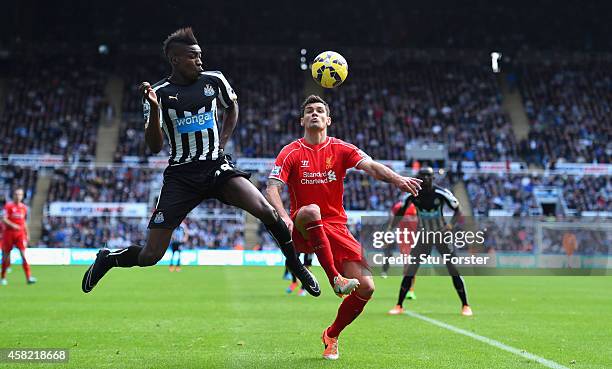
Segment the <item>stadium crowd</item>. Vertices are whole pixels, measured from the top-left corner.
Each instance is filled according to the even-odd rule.
[[[524,105],[530,122],[529,143],[530,149],[525,158],[530,162],[552,167],[558,162],[599,163],[610,163],[612,158],[612,94],[612,62],[587,60],[579,64],[571,64],[555,62],[547,65],[535,65],[531,64],[523,66],[521,82]]]
[[[593,62],[585,68],[528,63],[524,65],[519,83],[525,99],[524,103],[531,125],[528,139],[519,142],[514,135],[509,117],[501,107],[501,89],[489,66],[464,59],[458,61],[434,51],[420,50],[419,52],[387,51],[373,61],[355,55],[350,78],[341,89],[325,92],[333,112],[330,134],[359,146],[376,159],[408,160],[405,144],[413,140],[419,143],[445,142],[451,159],[474,161],[523,161],[549,167],[558,162],[610,162],[610,126],[608,96],[612,79],[608,72],[610,64]],[[257,58],[247,59],[248,51],[243,48],[212,49],[206,56],[205,67],[212,70],[221,68],[238,94],[242,108],[238,127],[228,149],[242,157],[274,157],[281,147],[300,135],[299,108],[304,76],[298,69],[298,56],[295,50],[276,49]],[[144,157],[148,154],[143,139],[141,102],[136,85],[142,80],[152,81],[165,75],[163,61],[155,58],[154,62],[144,63],[126,74],[126,88],[123,100],[123,118],[116,163],[125,155]]]
[[[98,248],[108,245],[108,247],[116,248],[128,246],[131,244],[144,244],[147,220],[145,219],[99,217],[45,217],[43,220],[43,229],[40,243],[45,246],[50,247],[71,247]]]
[[[0,166],[0,206],[4,205],[5,201],[11,201],[12,194],[15,189],[20,187],[24,189],[24,203],[29,204],[35,193],[37,177],[38,177],[38,170],[34,168],[17,166],[15,165],[7,165],[5,166]]]
[[[538,186],[561,188],[563,198],[568,209],[574,210],[580,213],[586,211],[612,211],[612,199],[610,195],[612,191],[612,181],[610,177],[606,176],[597,177],[593,176],[565,176],[559,175],[549,176],[535,175],[491,174],[485,175],[481,174],[474,176],[465,176],[464,180],[472,206],[474,214],[481,215],[488,215],[489,210],[505,210],[515,215],[525,216],[536,214],[540,208],[534,195],[534,189]]]
[[[43,222],[43,228],[40,245],[48,247],[74,247],[93,248],[108,247],[112,249],[126,247],[130,245],[144,245],[146,241],[148,218],[81,217],[44,217]],[[189,233],[188,240],[184,245],[185,248],[198,248],[219,249],[244,248],[244,223],[237,220],[205,220],[186,218],[185,223]]]
[[[101,168],[77,167],[75,168],[58,168],[53,173],[47,199],[49,202],[62,201],[107,202],[149,202],[151,180],[160,175],[159,170],[128,167],[113,167]]]
[[[486,161],[513,160],[518,158],[517,146],[508,116],[501,110],[501,96],[494,76],[486,66],[469,64],[464,62],[443,62],[436,60],[426,52],[420,53],[418,59],[400,52],[390,53],[384,59],[367,62],[359,61],[352,71],[351,80],[342,88],[328,93],[332,111],[337,124],[331,129],[334,134],[365,149],[372,157],[384,159],[406,160],[409,156],[404,147],[407,142],[414,141],[421,143],[442,142],[447,145],[450,158],[455,159]],[[380,73],[372,74],[370,70],[376,70]]]
[[[44,154],[63,155],[67,161],[91,161],[95,155],[97,130],[103,111],[107,111],[108,105],[104,93],[104,89],[107,76],[99,66],[85,59],[73,57],[63,59],[38,57],[11,65],[12,70],[6,82],[6,94],[3,111],[0,117],[0,153],[5,156],[12,154]]]

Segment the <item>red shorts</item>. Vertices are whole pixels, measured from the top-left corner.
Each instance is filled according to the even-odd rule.
[[[327,223],[323,222],[324,231],[330,242],[333,257],[335,266],[339,273],[343,274],[343,263],[346,261],[355,261],[367,266],[365,259],[363,257],[361,244],[356,240],[345,225],[340,223]],[[297,252],[304,253],[315,253],[314,249],[298,230],[295,226],[292,233],[292,238]]]
[[[417,226],[416,222],[408,221],[400,221],[397,228],[402,231],[408,230],[406,231],[412,232],[416,231]],[[398,246],[401,254],[409,255],[411,251],[413,242],[408,238],[405,243],[402,239],[399,243],[398,241]]]
[[[410,243],[406,243],[401,242],[397,244],[399,245],[398,246],[401,254],[408,255],[410,254],[412,248],[412,244]]]
[[[14,246],[23,251],[24,251],[27,245],[26,237],[23,232],[12,232],[4,232],[2,242],[2,248],[3,252],[10,252]]]

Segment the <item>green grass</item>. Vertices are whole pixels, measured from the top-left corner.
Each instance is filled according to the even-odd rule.
[[[326,287],[320,299],[284,294],[287,283],[281,279],[281,268],[263,267],[186,267],[179,273],[169,273],[166,267],[114,269],[89,296],[80,291],[81,276],[86,267],[32,267],[40,283],[27,287],[19,266],[13,266],[8,286],[0,287],[0,348],[70,348],[69,364],[19,364],[12,367],[134,368],[399,368],[545,368],[540,364],[408,316],[387,316],[385,312],[394,305],[400,280],[396,276],[385,280],[376,277],[377,291],[363,314],[341,336],[339,362],[328,362],[321,359],[320,333],[333,319],[340,300]],[[465,277],[475,316],[468,319],[459,315],[460,305],[449,277],[424,276],[416,279],[417,300],[407,302],[406,306],[415,312],[502,342],[572,368],[612,368],[612,277]],[[319,280],[325,280],[320,267],[316,270]]]

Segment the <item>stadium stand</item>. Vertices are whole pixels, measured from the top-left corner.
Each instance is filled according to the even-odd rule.
[[[7,201],[10,201],[14,189],[20,187],[24,188],[25,196],[24,202],[29,205],[31,200],[34,196],[36,187],[36,182],[38,174],[38,170],[34,168],[16,166],[14,165],[7,165],[3,166],[0,166],[0,197]]]
[[[80,217],[46,217],[43,221],[43,234],[40,246],[53,247],[99,248],[104,246],[112,248],[119,248],[128,246],[132,244],[145,245],[148,218]],[[233,248],[244,248],[244,223],[234,220],[196,220],[188,218],[185,223],[189,231],[189,240],[185,246],[187,248],[228,249]]]
[[[48,195],[48,202],[59,201],[111,202],[148,202],[150,195],[150,184],[154,176],[159,176],[159,171],[151,169],[143,169],[128,167],[88,168],[84,167],[55,169]]]
[[[92,62],[71,56],[60,63],[54,58],[34,57],[18,64],[13,64],[10,76],[7,81],[7,94],[4,103],[4,113],[0,119],[0,153],[5,156],[12,154],[51,154],[64,156],[67,161],[91,161],[95,153],[96,135],[101,111],[107,106],[103,94],[106,75],[101,67]]]
[[[537,214],[540,207],[534,195],[534,189],[538,186],[555,187],[560,189],[567,208],[581,213],[585,211],[612,211],[612,200],[609,195],[612,189],[612,183],[610,177],[606,176],[597,177],[593,176],[572,176],[552,175],[548,176],[538,175],[489,174],[487,175],[466,176],[465,181],[475,214],[482,215],[488,215],[490,210],[506,210],[512,214],[523,216]]]
[[[553,62],[539,65],[530,64],[523,67],[521,82],[524,104],[531,124],[528,143],[523,143],[529,161],[552,167],[558,162],[601,163],[610,163],[612,158],[612,119],[609,115],[612,111],[611,99],[612,83],[612,63],[608,61],[586,60],[579,64]]]
[[[449,155],[452,159],[474,160],[513,160],[518,158],[517,146],[508,117],[501,109],[501,97],[494,75],[484,66],[471,65],[464,62],[442,62],[434,59],[433,55],[425,51],[418,54],[418,59],[400,52],[388,52],[384,60],[370,64],[358,62],[351,72],[351,81],[341,89],[329,93],[332,112],[338,124],[331,127],[334,134],[365,149],[372,157],[384,159],[406,160],[410,155],[404,151],[406,142],[415,140],[421,142],[441,142],[447,144]],[[370,70],[378,70],[375,75]]]

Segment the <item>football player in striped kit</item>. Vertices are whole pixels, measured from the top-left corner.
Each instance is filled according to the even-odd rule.
[[[163,183],[156,207],[150,219],[148,239],[144,247],[135,245],[113,252],[107,249],[100,250],[95,261],[86,272],[82,281],[82,290],[86,293],[90,292],[111,267],[153,266],[162,258],[169,244],[173,230],[179,225],[190,211],[206,199],[214,198],[247,211],[261,220],[278,244],[288,261],[287,265],[311,295],[318,296],[321,290],[316,279],[297,258],[290,232],[278,213],[248,179],[250,175],[237,168],[229,156],[223,150],[237,124],[238,110],[237,96],[224,75],[218,71],[204,71],[201,58],[202,52],[191,28],[182,28],[169,35],[163,45],[163,51],[172,68],[172,75],[152,85],[145,81],[140,85],[143,101],[145,128],[145,140],[152,153],[158,153],[162,150],[164,133],[170,144],[169,166],[165,169]],[[223,110],[222,127],[218,125],[219,109]]]
[[[397,211],[389,229],[395,229],[405,214],[410,204],[414,204],[417,210],[418,224],[417,230],[428,232],[443,232],[452,230],[461,214],[458,201],[451,191],[433,184],[434,172],[431,167],[423,167],[418,173],[417,178],[422,180],[422,189],[416,197],[408,193],[403,206]],[[455,256],[454,252],[445,243],[440,243],[432,242],[422,242],[412,247],[410,255],[416,261],[405,265],[403,279],[401,283],[397,305],[389,311],[390,316],[404,313],[403,303],[409,291],[420,264],[421,257],[430,255],[434,245],[441,255],[445,254]],[[472,316],[472,310],[468,303],[464,281],[456,267],[449,260],[446,265],[462,304],[461,314],[465,316]],[[446,223],[443,213],[444,204],[448,206],[455,211],[450,223]]]

